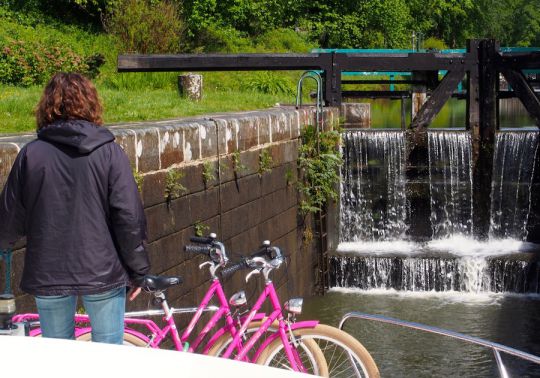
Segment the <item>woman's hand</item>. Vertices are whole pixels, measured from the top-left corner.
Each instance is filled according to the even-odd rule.
[[[128,297],[129,301],[133,301],[140,293],[141,291],[141,287],[134,287],[130,289],[128,293]]]

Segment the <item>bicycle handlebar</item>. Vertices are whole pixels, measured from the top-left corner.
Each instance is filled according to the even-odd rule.
[[[196,245],[186,245],[184,248],[185,252],[194,253],[204,254],[209,256],[211,251],[212,247],[211,245],[200,245],[202,246]]]
[[[249,265],[248,265],[246,260],[241,260],[241,261],[223,269],[221,272],[222,277],[225,278],[240,270],[249,268]]]

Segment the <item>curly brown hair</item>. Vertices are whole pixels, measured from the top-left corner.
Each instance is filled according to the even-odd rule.
[[[35,111],[38,130],[58,120],[83,119],[98,125],[103,125],[102,114],[103,108],[99,99],[95,86],[85,77],[77,73],[67,73],[61,72],[55,74],[51,79],[45,88],[42,96]]]

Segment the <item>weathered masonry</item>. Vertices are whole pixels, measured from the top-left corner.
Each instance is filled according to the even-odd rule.
[[[167,291],[171,306],[192,306],[198,303],[209,285],[208,270],[199,270],[199,264],[205,260],[201,256],[188,256],[182,248],[197,231],[216,232],[220,240],[224,241],[231,258],[256,250],[266,238],[282,249],[288,257],[287,262],[274,275],[274,281],[284,301],[290,296],[304,296],[313,293],[317,267],[317,244],[304,245],[302,239],[302,225],[298,218],[297,165],[299,139],[302,127],[313,122],[315,111],[309,108],[282,107],[265,110],[186,119],[112,125],[109,128],[128,155],[139,183],[148,223],[149,249],[153,274],[178,275],[183,277],[184,283]],[[34,139],[34,135],[0,137],[0,185],[4,185],[17,153],[24,144]],[[20,242],[14,252],[11,280],[19,311],[35,311],[33,298],[21,292],[18,288],[23,266],[24,242]],[[237,273],[224,285],[229,294],[244,288],[249,296],[258,293],[263,286],[259,276],[255,276],[246,286],[243,273]],[[332,127],[339,119],[337,108],[326,108],[324,114],[324,127]],[[148,296],[142,295],[129,307],[141,309],[147,306]],[[4,288],[3,276],[0,280],[0,288]]]

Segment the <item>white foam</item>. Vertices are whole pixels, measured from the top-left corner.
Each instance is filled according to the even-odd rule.
[[[529,252],[538,249],[538,245],[521,241],[514,239],[494,239],[486,241],[479,241],[467,236],[459,235],[455,235],[448,238],[430,241],[427,245],[428,250],[446,252],[458,256],[466,256],[483,257],[505,255],[522,252]]]
[[[427,299],[434,298],[443,300],[450,303],[479,304],[498,304],[503,298],[510,297],[516,297],[525,298],[533,300],[540,300],[540,294],[533,294],[529,293],[525,294],[509,293],[479,292],[440,291],[400,291],[393,289],[371,289],[365,290],[357,288],[352,288],[334,287],[329,289],[329,292],[348,294],[376,296],[393,296],[399,299]]]
[[[369,241],[347,242],[343,242],[338,245],[337,252],[345,254],[368,255],[376,256],[389,254],[396,255],[413,256],[425,253],[446,253],[460,257],[484,257],[506,255],[517,253],[539,251],[540,245],[513,239],[494,239],[486,241],[480,241],[464,235],[452,235],[450,237],[431,241],[423,244],[406,241],[381,241],[373,242]]]
[[[377,255],[393,253],[397,254],[412,255],[420,253],[421,247],[419,244],[406,241],[387,241],[367,242],[362,241],[358,242],[343,242],[338,245],[337,252],[342,253],[347,253]]]

